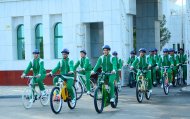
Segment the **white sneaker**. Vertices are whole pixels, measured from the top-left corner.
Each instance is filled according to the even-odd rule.
[[[111,102],[115,102],[115,98],[111,98],[110,101]]]
[[[163,84],[161,84],[161,88],[163,88]]]
[[[154,86],[156,83],[157,82],[153,82]]]
[[[177,79],[177,76],[175,76],[175,79]]]
[[[31,99],[30,98],[29,103],[33,103],[33,99]]]
[[[75,97],[74,99],[71,100],[72,105],[75,105],[76,101]]]
[[[46,90],[42,91],[41,92],[42,97],[47,97],[47,95]]]
[[[149,93],[152,93],[152,89],[151,90],[150,88]]]
[[[90,91],[87,91],[87,95],[90,95]]]
[[[172,83],[169,83],[169,86],[172,86]]]

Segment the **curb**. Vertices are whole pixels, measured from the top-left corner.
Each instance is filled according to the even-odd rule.
[[[21,95],[2,95],[4,96],[0,96],[0,100],[1,99],[14,98],[21,98]]]

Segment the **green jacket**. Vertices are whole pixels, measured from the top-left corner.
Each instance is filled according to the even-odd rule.
[[[172,65],[177,66],[175,65],[179,64],[179,59],[178,55],[173,54],[175,55],[170,55],[169,57],[171,64]]]
[[[155,55],[154,55],[157,66],[159,64],[160,58],[161,56],[157,54]]]
[[[161,56],[159,61],[158,64],[159,67],[164,66],[170,66],[171,65],[169,57],[169,55],[167,55],[163,56],[165,55]]]
[[[76,62],[76,63],[74,67],[75,71],[80,64],[80,67],[85,69],[85,71],[91,71],[92,69],[92,67],[90,61],[88,57],[83,57],[85,58],[82,58]]]
[[[103,55],[99,57],[97,62],[93,70],[95,73],[97,71],[99,67],[102,67],[102,71],[106,72],[110,72],[114,70],[117,71],[117,61],[115,57],[112,57],[110,54],[106,56]]]
[[[137,69],[141,68],[145,69],[144,68],[148,67],[148,64],[146,55],[142,56],[144,57],[137,56],[139,57],[136,57],[135,61],[132,63],[132,66],[137,68]]]
[[[30,61],[25,71],[24,72],[25,75],[27,75],[32,68],[33,72],[34,77],[35,76],[39,74],[42,75],[46,74],[46,71],[44,67],[44,61],[42,59],[38,58],[36,59],[34,59]]]
[[[121,59],[117,57],[115,57],[117,62],[117,70],[121,70],[123,65],[123,63],[122,59]]]
[[[128,66],[129,65],[133,65],[131,64],[135,61],[136,57],[137,56],[132,57],[130,56],[127,61]]]
[[[184,64],[187,60],[187,55],[185,54],[180,54],[178,55],[179,59],[179,63],[180,63]]]
[[[154,55],[148,55],[147,57],[147,61],[148,65],[153,66],[156,64],[156,60]]]
[[[54,74],[59,70],[60,70],[60,74],[64,75],[62,74],[68,74],[68,72],[73,72],[74,70],[74,64],[73,60],[71,60],[68,58],[64,59],[63,59],[57,63],[57,66],[50,72],[53,74]]]

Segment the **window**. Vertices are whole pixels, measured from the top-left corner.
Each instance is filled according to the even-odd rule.
[[[62,24],[60,21],[58,24],[57,22],[54,28],[54,54],[56,59],[61,58],[62,57],[61,52],[61,51],[63,48],[63,41],[62,28]]]
[[[176,50],[176,44],[173,44],[173,49]]]
[[[43,49],[44,51],[43,46],[43,31],[42,27],[43,27],[41,23],[39,24],[37,24],[35,30],[35,48],[40,50],[40,58],[44,58]]]
[[[24,25],[22,24],[18,26],[17,29],[17,56],[18,60],[22,60],[25,59],[25,48],[24,33]]]

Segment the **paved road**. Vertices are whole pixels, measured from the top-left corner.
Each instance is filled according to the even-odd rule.
[[[52,112],[49,105],[44,107],[41,106],[39,102],[35,103],[32,108],[27,110],[23,108],[20,98],[0,98],[0,119],[56,119],[102,119],[106,118],[113,119],[165,119],[190,119],[190,93],[188,92],[180,92],[180,88],[175,88],[171,89],[169,96],[165,96],[162,89],[158,88],[154,88],[153,90],[153,94],[151,98],[148,102],[145,98],[144,101],[141,105],[136,100],[135,93],[135,89],[125,88],[123,88],[122,91],[119,96],[119,103],[117,108],[113,110],[110,106],[105,108],[103,113],[98,115],[95,111],[93,104],[93,99],[87,95],[83,95],[83,97],[77,102],[77,106],[76,109],[72,110],[69,109],[65,103],[60,114],[56,115]]]

